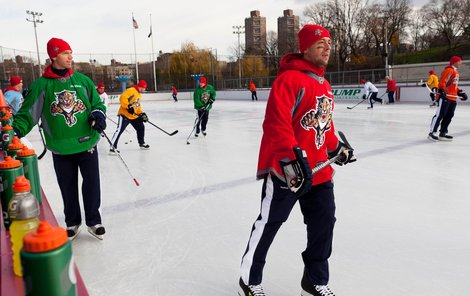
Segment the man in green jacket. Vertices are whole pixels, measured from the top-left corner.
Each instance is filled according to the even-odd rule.
[[[90,233],[101,240],[105,231],[99,210],[101,201],[99,167],[97,145],[101,134],[106,127],[106,109],[95,88],[93,81],[81,73],[75,72],[72,68],[72,49],[66,41],[56,38],[51,38],[47,44],[47,52],[53,64],[46,67],[42,76],[31,84],[28,94],[13,123],[14,130],[19,137],[26,136],[41,119],[47,149],[52,152],[54,166],[64,205],[65,221],[69,238],[73,239],[79,233],[82,220],[79,202],[78,174],[80,170],[83,179],[82,192],[86,224]]]
[[[201,76],[198,87],[195,89],[193,97],[194,103],[194,109],[196,109],[198,113],[198,121],[197,121],[195,137],[198,137],[201,130],[204,136],[207,136],[206,129],[209,117],[209,111],[212,107],[213,102],[215,101],[216,93],[212,85],[207,84],[206,78]]]

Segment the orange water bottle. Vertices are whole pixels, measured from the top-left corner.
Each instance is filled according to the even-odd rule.
[[[13,185],[13,196],[9,204],[8,212],[12,222],[10,226],[10,237],[12,245],[13,257],[13,264],[14,274],[18,276],[23,276],[21,265],[20,252],[23,246],[23,236],[36,230],[39,224],[39,204],[35,196],[30,191],[30,182],[23,176],[18,176]]]

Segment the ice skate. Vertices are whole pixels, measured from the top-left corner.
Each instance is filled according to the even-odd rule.
[[[150,148],[150,146],[148,144],[144,143],[143,144],[139,144],[140,149],[143,150],[149,150]]]
[[[305,270],[301,281],[301,285],[302,289],[301,296],[335,296],[335,294],[331,291],[327,285],[315,285],[310,282],[306,275]]]
[[[105,234],[105,230],[104,226],[100,224],[96,224],[96,225],[88,227],[88,232],[98,239],[103,240],[102,234],[103,235]]]
[[[429,133],[427,138],[432,141],[437,141],[440,139],[433,133]]]
[[[114,148],[110,148],[109,153],[111,155],[118,155],[116,154],[120,152],[120,151]]]
[[[73,240],[80,232],[81,230],[80,228],[81,224],[78,225],[65,227],[67,228],[66,229],[67,235],[69,240]]]
[[[451,141],[453,140],[453,136],[448,135],[444,133],[440,133],[438,137],[438,140],[443,141]]]
[[[238,296],[265,296],[265,294],[261,285],[246,285],[240,277],[239,284]]]

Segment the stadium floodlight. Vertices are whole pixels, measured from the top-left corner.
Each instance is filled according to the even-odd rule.
[[[38,43],[37,32],[36,28],[38,23],[43,23],[44,21],[39,18],[43,15],[41,12],[38,12],[27,10],[26,9],[26,13],[32,16],[32,20],[27,18],[25,19],[29,22],[33,22],[34,26],[35,38],[37,51],[38,63],[39,73],[39,77],[41,77],[42,73],[39,51]]]
[[[246,33],[242,30],[246,27],[242,26],[233,26],[233,29],[236,31],[233,31],[233,34],[237,34],[238,36],[238,57],[239,83],[239,88],[242,88],[241,77],[241,58],[240,39],[240,34],[242,34]]]

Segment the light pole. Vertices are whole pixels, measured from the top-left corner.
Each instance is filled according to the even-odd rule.
[[[37,28],[37,23],[43,23],[44,21],[40,19],[39,19],[42,15],[42,13],[38,12],[31,11],[27,10],[26,13],[31,15],[32,16],[32,20],[26,18],[27,21],[32,22],[33,22],[34,26],[35,37],[36,43],[37,52],[38,62],[39,73],[39,77],[41,77],[42,73],[42,71],[40,59],[37,34],[36,26]]]
[[[210,62],[210,68],[212,79],[212,84],[215,85],[215,74],[216,68],[214,64],[214,58],[212,54],[213,50],[215,50],[215,63],[217,63],[217,49],[215,48],[208,48],[209,52]]]
[[[241,30],[245,28],[244,26],[233,26],[233,29],[236,31],[233,31],[233,33],[238,35],[238,59],[239,77],[239,88],[242,88],[241,79],[241,58],[240,39],[240,34],[244,34],[245,32]]]

